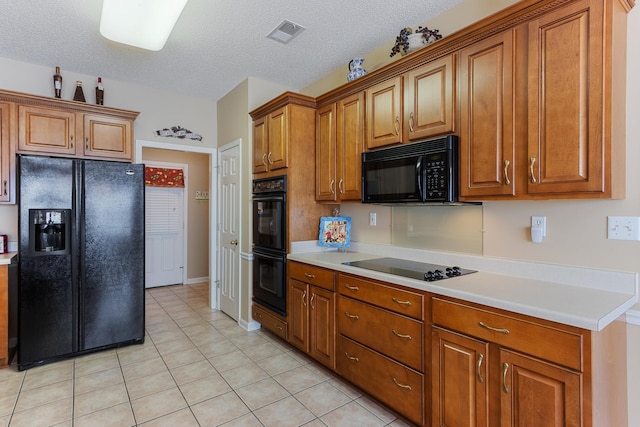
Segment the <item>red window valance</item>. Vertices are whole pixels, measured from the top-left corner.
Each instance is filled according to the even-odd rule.
[[[153,167],[145,167],[145,186],[162,187],[168,187],[181,188],[185,187],[183,169],[177,169]]]

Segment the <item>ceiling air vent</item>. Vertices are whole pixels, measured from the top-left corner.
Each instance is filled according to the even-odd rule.
[[[305,28],[288,20],[284,20],[284,21],[268,34],[267,37],[282,43],[287,43],[302,32]]]

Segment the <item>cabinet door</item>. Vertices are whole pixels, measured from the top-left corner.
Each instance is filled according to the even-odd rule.
[[[18,126],[18,152],[33,152],[57,155],[75,155],[76,151],[75,130],[75,122],[76,118],[75,113],[59,110],[27,106],[18,106],[19,121]]]
[[[366,141],[367,149],[371,149],[389,145],[401,143],[403,139],[401,122],[402,118],[402,101],[403,81],[401,76],[378,84],[366,90],[366,117],[367,139]]]
[[[454,131],[454,107],[455,101],[454,86],[454,55],[449,55],[410,71],[405,76],[405,111],[404,128],[405,134],[409,140],[423,139],[429,137]]]
[[[336,110],[335,104],[331,104],[316,111],[316,200],[321,201],[336,201],[336,164],[337,160],[336,145],[336,130],[335,126]]]
[[[515,195],[514,172],[515,161],[514,112],[513,98],[514,92],[514,29],[471,45],[460,52],[460,104],[461,118],[460,141],[460,196],[467,197],[497,195]]]
[[[11,155],[10,144],[10,104],[6,103],[0,103],[0,178],[1,182],[0,191],[0,202],[11,202],[11,189],[13,186],[11,169],[13,169],[12,164],[15,164],[15,158]]]
[[[336,177],[338,181],[337,186],[339,197],[341,201],[352,200],[357,201],[361,200],[362,175],[361,156],[364,149],[364,91],[341,100],[337,104],[337,135],[336,139],[337,149],[338,167]]]
[[[335,302],[334,293],[318,287],[310,286],[311,296],[309,303],[310,313],[310,319],[309,323],[310,329],[310,355],[315,359],[332,369],[334,368],[335,354],[335,310],[334,306]]]
[[[288,303],[288,342],[306,353],[309,351],[309,343],[308,334],[309,329],[308,292],[308,286],[304,283],[300,282],[296,280],[290,279],[289,283],[287,299]]]
[[[84,156],[124,160],[132,160],[132,122],[129,120],[105,116],[85,114],[84,119]]]
[[[253,165],[252,172],[256,174],[268,171],[267,170],[267,159],[268,149],[267,145],[268,141],[266,116],[253,121]]]
[[[560,427],[578,427],[583,425],[581,418],[581,405],[582,399],[581,392],[582,374],[517,353],[501,348],[500,353],[501,427],[539,426]]]
[[[603,2],[591,2],[584,0],[543,16],[529,23],[528,82],[528,126],[529,130],[528,147],[528,193],[541,193],[604,192],[604,145],[609,142],[603,136],[603,57],[601,36],[603,32],[601,19]]]
[[[268,137],[268,146],[267,161],[269,170],[275,170],[288,167],[288,139],[287,116],[287,107],[284,107],[271,113],[268,117],[268,123],[267,127]]]
[[[488,391],[490,381],[488,376],[489,346],[487,342],[482,341],[434,327],[432,337],[432,426],[466,426],[485,427],[489,426]]]

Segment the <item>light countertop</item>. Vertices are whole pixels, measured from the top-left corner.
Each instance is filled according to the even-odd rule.
[[[17,255],[17,252],[10,252],[6,253],[0,254],[0,265],[6,264],[10,264],[13,257]]]
[[[342,264],[344,262],[385,257],[411,259],[412,251],[408,254],[396,248],[392,253],[342,252],[333,251],[292,253],[287,256],[289,260],[302,262],[342,272],[379,280],[441,295],[455,298],[599,332],[634,305],[638,300],[638,274],[551,265],[520,263],[507,260],[483,259],[483,257],[459,257],[450,254],[446,255],[448,262],[438,259],[419,258],[414,260],[446,265],[457,265],[479,271],[475,273],[444,280],[429,282],[383,273]],[[510,274],[512,269],[529,274],[533,277],[524,277],[520,274]],[[441,254],[435,253],[432,257],[437,258]],[[557,281],[549,278],[557,276]]]

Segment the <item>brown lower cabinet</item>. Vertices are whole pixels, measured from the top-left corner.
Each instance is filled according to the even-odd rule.
[[[0,265],[0,368],[6,367],[9,362],[9,310],[8,267],[7,265]]]
[[[288,265],[288,318],[274,315],[254,304],[253,315],[256,321],[314,358],[407,420],[422,426],[442,427],[459,426],[492,427],[496,426],[603,427],[627,425],[626,325],[619,318],[602,331],[596,332],[388,283],[334,271],[303,263],[291,261]]]

